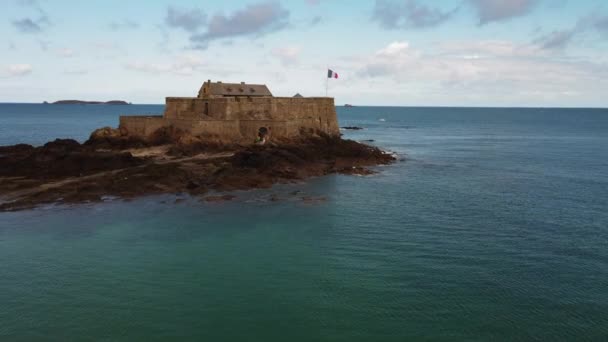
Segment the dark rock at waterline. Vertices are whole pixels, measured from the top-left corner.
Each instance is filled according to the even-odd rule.
[[[288,140],[266,145],[242,146],[230,145],[218,150],[217,146],[207,146],[200,141],[183,135],[176,140],[175,132],[161,132],[154,135],[159,140],[173,142],[160,148],[147,140],[140,143],[148,147],[138,148],[136,156],[122,147],[129,145],[129,138],[112,131],[99,131],[84,145],[70,139],[58,139],[39,147],[22,144],[0,147],[0,211],[28,209],[44,203],[80,203],[103,200],[109,196],[124,199],[153,194],[182,193],[199,196],[210,191],[224,192],[257,188],[267,188],[277,183],[287,183],[332,173],[363,175],[373,173],[366,167],[394,162],[395,158],[377,148],[353,141],[325,135],[311,135],[300,139]],[[171,154],[176,147],[180,153]],[[228,200],[225,194],[219,200]],[[210,201],[216,200],[212,195]]]
[[[85,175],[110,169],[116,169],[136,166],[142,164],[141,160],[135,158],[128,152],[112,152],[91,150],[72,139],[57,139],[40,147],[34,147],[24,144],[0,147],[0,176],[9,177],[26,177],[34,179],[54,179]]]
[[[211,196],[207,196],[202,199],[206,202],[223,202],[230,201],[236,198],[236,196],[227,194],[223,195]]]
[[[350,130],[363,130],[363,128],[362,127],[352,126],[344,126],[346,127],[341,127],[341,129]]]

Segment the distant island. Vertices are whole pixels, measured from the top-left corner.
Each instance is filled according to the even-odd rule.
[[[116,105],[130,105],[131,103],[125,101],[119,100],[113,100],[105,102],[101,101],[92,101],[72,100],[62,100],[51,103],[52,104],[67,104],[74,105],[78,104],[80,105],[87,104],[91,104]],[[43,103],[48,104],[46,101]]]

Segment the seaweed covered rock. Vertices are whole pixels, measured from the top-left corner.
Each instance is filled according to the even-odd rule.
[[[80,176],[102,171],[135,166],[143,162],[127,152],[102,152],[92,150],[72,139],[57,139],[39,147],[32,147],[28,145],[18,145],[3,147],[4,154],[0,153],[0,176],[13,177],[27,177],[41,179]]]
[[[122,150],[130,148],[141,148],[146,147],[149,145],[145,140],[138,137],[122,134],[119,129],[108,127],[103,127],[92,132],[88,140],[83,144],[86,146],[92,148],[99,149]]]
[[[142,141],[119,134],[116,130],[104,128],[93,133],[84,145],[70,139],[58,139],[37,148],[25,144],[0,147],[0,211],[31,208],[43,203],[80,203],[86,201],[99,201],[106,196],[114,196],[122,198],[161,193],[187,193],[198,196],[210,191],[227,191],[269,187],[277,183],[299,181],[309,177],[335,173],[364,175],[374,173],[366,167],[393,162],[395,158],[375,147],[317,132],[311,132],[299,139],[273,140],[267,144],[244,146],[219,144],[172,129],[159,129],[151,140]],[[135,143],[142,144],[145,148],[130,150]]]

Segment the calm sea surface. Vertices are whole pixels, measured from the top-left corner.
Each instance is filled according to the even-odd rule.
[[[58,340],[117,340],[294,341],[513,340],[608,340],[608,110],[570,109],[492,109],[356,107],[338,109],[341,126],[363,126],[364,131],[344,131],[346,137],[357,140],[374,139],[374,144],[397,153],[406,160],[380,169],[380,173],[371,177],[331,176],[314,179],[303,184],[278,186],[273,189],[238,193],[238,201],[203,205],[193,198],[174,204],[176,196],[149,197],[129,202],[116,201],[76,206],[51,206],[29,211],[0,214],[0,341]],[[41,144],[56,137],[70,137],[83,141],[94,128],[106,125],[116,126],[120,113],[162,113],[163,106],[58,106],[4,104],[0,106],[0,145],[19,143]],[[299,200],[299,196],[326,196],[327,202],[309,204]],[[277,202],[267,200],[274,194],[286,200]]]

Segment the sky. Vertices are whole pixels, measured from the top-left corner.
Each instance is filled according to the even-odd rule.
[[[608,107],[608,2],[604,0],[280,0],[185,0],[181,1],[133,0],[82,1],[78,0],[0,0],[2,7],[0,17],[0,102],[38,102],[65,99],[104,100],[120,99],[135,103],[163,103],[166,96],[195,96],[203,81],[266,83],[275,96],[325,96],[327,82],[329,96],[335,97],[337,104],[404,106],[521,106],[548,107]],[[328,67],[338,73],[339,79],[326,80]]]

